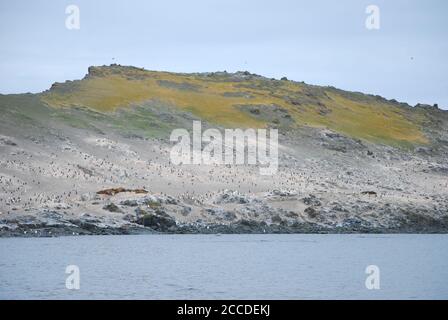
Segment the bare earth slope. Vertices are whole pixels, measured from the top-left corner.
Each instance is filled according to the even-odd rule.
[[[46,236],[76,234],[116,234],[140,232],[220,232],[448,232],[448,113],[433,106],[421,105],[415,107],[375,96],[283,80],[273,80],[245,72],[231,73],[181,74],[147,71],[136,67],[111,66],[91,67],[85,79],[54,84],[48,91],[38,94],[0,95],[0,236]],[[227,128],[277,128],[279,132],[279,170],[273,177],[260,175],[258,168],[251,165],[206,166],[171,164],[169,135],[174,128],[191,128],[193,120],[201,120],[204,127]]]

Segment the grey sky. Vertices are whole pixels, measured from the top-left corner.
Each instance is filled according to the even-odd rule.
[[[53,82],[78,79],[84,76],[88,66],[115,63],[176,72],[229,71],[245,70],[270,77],[283,77],[313,84],[330,85],[348,90],[377,94],[413,104],[418,102],[437,103],[444,108],[448,108],[448,0],[386,0],[298,1],[228,0],[216,1],[210,0],[194,1],[169,0],[149,1],[73,0],[69,1],[41,0],[0,0],[0,93],[37,92],[48,89]],[[80,7],[81,30],[68,30],[65,26],[65,9],[70,3]],[[366,7],[371,4],[379,5],[381,17],[381,27],[378,31],[365,29]]]

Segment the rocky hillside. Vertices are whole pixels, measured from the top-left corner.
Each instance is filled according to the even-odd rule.
[[[196,74],[180,74],[148,71],[136,68],[115,65],[107,67],[90,67],[89,72],[83,80],[54,84],[51,89],[40,95],[41,101],[47,105],[56,108],[85,107],[100,112],[107,112],[130,109],[143,105],[169,106],[179,111],[188,112],[201,119],[221,126],[254,127],[276,126],[286,130],[302,126],[325,127],[351,137],[389,145],[408,146],[412,144],[427,144],[432,137],[423,130],[427,126],[433,124],[433,116],[437,114],[436,107],[421,105],[415,109],[406,104],[376,96],[348,92],[329,87],[320,87],[292,81],[270,79],[247,72],[239,72],[232,74],[223,72]]]
[[[54,84],[48,91],[36,94],[0,95],[0,236],[34,236],[145,232],[446,232],[448,228],[448,112],[429,105],[420,104],[414,107],[381,97],[291,81],[271,79],[245,72],[229,73],[225,72],[186,74],[149,71],[137,68],[113,65],[89,68],[85,79]],[[260,176],[257,169],[248,165],[216,166],[175,166],[171,164],[169,135],[174,128],[191,128],[193,120],[201,120],[206,127],[229,128],[277,128],[279,132],[279,171],[272,177]]]

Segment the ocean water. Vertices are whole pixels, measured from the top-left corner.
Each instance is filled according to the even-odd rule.
[[[132,236],[96,236],[45,238],[16,238],[0,239],[0,299],[448,299],[448,235],[136,235]],[[79,289],[67,289],[66,278],[76,276],[65,271],[70,264],[79,267]],[[365,269],[370,265],[378,266],[373,276],[380,289],[369,289],[365,286],[368,275]]]

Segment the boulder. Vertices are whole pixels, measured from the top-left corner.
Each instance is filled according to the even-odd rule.
[[[149,227],[155,230],[163,232],[169,231],[173,230],[174,227],[176,227],[176,221],[168,215],[153,214],[151,212],[150,214],[146,214],[141,217],[136,222],[146,227]]]
[[[113,203],[111,203],[106,205],[102,208],[105,210],[116,213],[122,213],[122,210],[117,206]]]

